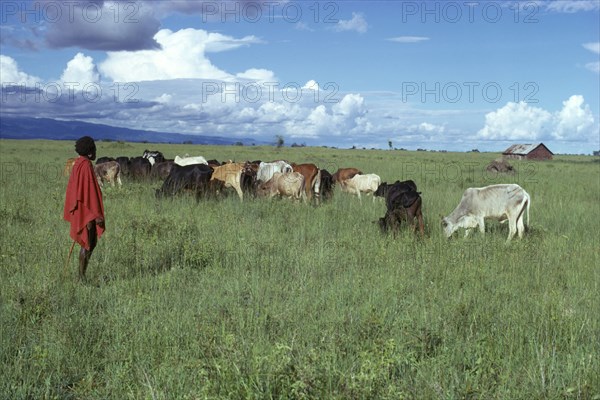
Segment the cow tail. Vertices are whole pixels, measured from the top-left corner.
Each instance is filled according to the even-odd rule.
[[[527,224],[529,227],[530,223],[530,218],[529,213],[530,203],[531,203],[529,194],[527,194]]]

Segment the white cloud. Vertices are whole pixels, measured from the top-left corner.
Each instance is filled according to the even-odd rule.
[[[478,136],[485,139],[535,140],[542,136],[547,129],[547,124],[551,122],[551,114],[545,110],[537,107],[533,107],[524,102],[515,103],[509,101],[505,106],[493,112],[486,114],[485,119],[485,127],[478,132]]]
[[[361,116],[365,113],[363,106],[364,101],[363,97],[359,94],[346,94],[340,102],[333,105],[332,110],[335,114],[340,114],[347,117],[354,118]]]
[[[594,123],[594,118],[588,106],[584,104],[585,100],[582,95],[573,95],[567,100],[563,102],[563,108],[553,114],[541,108],[531,106],[524,102],[515,103],[509,102],[504,107],[485,115],[485,126],[479,131],[477,136],[482,139],[495,140],[499,139],[532,141],[544,138],[553,138],[562,140],[579,139],[590,134]]]
[[[337,31],[355,31],[361,33],[365,33],[368,28],[368,24],[361,13],[352,12],[352,19],[348,20],[339,20],[334,29]]]
[[[580,95],[573,95],[568,100],[564,101],[562,110],[557,113],[556,117],[556,125],[552,135],[558,139],[576,139],[588,133],[588,129],[594,124],[594,118],[589,108],[589,105],[584,105],[584,98]]]
[[[582,44],[583,47],[588,50],[596,54],[600,54],[600,42],[589,42],[591,43],[586,43]],[[600,61],[594,61],[596,62],[592,62],[585,64],[585,68],[586,68],[591,71],[596,73],[600,73]]]
[[[582,44],[583,47],[588,50],[594,53],[599,54],[600,54],[600,42],[589,42],[591,43],[586,43]]]
[[[317,82],[316,81],[311,79],[312,80],[307,81],[303,87],[301,88],[304,90],[319,90],[319,86]]]
[[[591,71],[596,73],[600,73],[600,62],[591,62],[585,64],[585,68]]]
[[[429,37],[417,36],[398,36],[400,37],[395,37],[386,39],[386,40],[399,43],[416,43],[429,40],[430,39]]]
[[[414,125],[410,127],[409,128],[410,131],[415,131],[425,133],[443,133],[445,130],[445,126],[441,125],[436,125],[431,123],[425,122],[423,122],[418,125]]]
[[[235,74],[238,78],[250,80],[260,82],[276,82],[277,79],[272,71],[264,69],[259,69],[253,68],[245,71],[241,73]]]
[[[581,11],[583,12],[588,11],[594,11],[600,9],[600,2],[597,0],[552,0],[550,1],[545,1],[537,3],[537,4],[545,6],[550,11],[566,13],[575,13]]]
[[[41,82],[41,79],[37,77],[29,75],[19,70],[18,65],[14,59],[8,56],[0,55],[0,85],[9,84],[24,85],[30,87],[34,86],[37,82]]]
[[[172,95],[165,93],[162,94],[162,95],[154,99],[153,100],[153,101],[164,104],[171,102],[172,98]]]
[[[229,81],[235,79],[232,75],[214,66],[204,53],[211,52],[220,52],[260,42],[255,36],[249,36],[239,39],[217,33],[210,33],[204,30],[187,28],[174,32],[168,29],[162,29],[153,38],[161,45],[161,49],[126,52],[109,52],[106,60],[99,65],[100,72],[114,81],[129,82],[189,78],[222,80]],[[264,70],[249,70],[241,75],[261,71],[261,76],[266,76]]]
[[[86,56],[80,52],[75,55],[73,59],[69,61],[60,79],[63,82],[67,82],[71,83],[75,82],[81,85],[85,85],[89,83],[97,83],[100,79],[96,66],[94,65],[93,58],[89,56]]]

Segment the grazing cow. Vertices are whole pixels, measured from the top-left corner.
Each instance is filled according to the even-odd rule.
[[[276,172],[270,180],[259,184],[257,191],[257,195],[263,197],[269,197],[271,198],[278,195],[284,197],[292,198],[298,201],[301,197],[306,203],[305,183],[304,176],[297,172],[282,173]]]
[[[153,165],[158,162],[162,162],[166,160],[165,159],[164,154],[159,151],[155,151],[145,150],[142,157],[149,160],[150,164]]]
[[[378,188],[381,182],[381,178],[375,174],[367,174],[361,175],[355,174],[352,178],[345,181],[345,184],[340,186],[342,190],[349,193],[356,194],[361,202],[361,192],[367,194],[373,194]],[[373,196],[373,201],[375,201],[375,196]]]
[[[174,163],[174,161],[172,160],[167,160],[165,161],[156,163],[152,166],[151,170],[151,174],[153,178],[163,179],[164,181],[169,174]]]
[[[410,188],[416,192],[417,191],[417,187],[415,182],[411,180],[409,180],[401,182],[398,180],[396,182],[392,184],[388,184],[387,182],[382,182],[377,189],[373,194],[373,196],[386,198],[390,188],[396,185],[401,184],[406,185]]]
[[[319,170],[321,174],[320,185],[320,189],[321,199],[324,201],[332,199],[334,186],[333,177],[326,169]]]
[[[63,170],[63,176],[70,176],[73,166],[77,158],[70,158],[66,160],[64,169]]]
[[[120,177],[120,166],[118,162],[114,161],[108,161],[100,164],[96,164],[94,168],[95,174],[99,184],[102,188],[104,182],[110,182],[111,186],[115,187],[115,180],[121,188],[122,184]]]
[[[273,177],[274,173],[286,173],[293,172],[291,165],[284,161],[280,160],[267,163],[265,162],[260,162],[257,174],[257,181],[263,182],[263,183],[268,181]]]
[[[493,218],[501,221],[508,220],[509,226],[509,231],[507,242],[509,242],[516,232],[521,239],[524,232],[524,211],[527,210],[527,220],[529,224],[530,195],[517,184],[497,184],[479,188],[469,188],[465,190],[460,202],[450,215],[442,219],[442,223],[445,235],[449,238],[459,228],[466,228],[465,237],[469,235],[470,229],[478,227],[481,234],[485,233],[484,218]]]
[[[116,159],[112,157],[98,157],[96,161],[96,165],[104,163],[111,161],[116,161]]]
[[[208,165],[207,161],[204,157],[200,156],[189,157],[187,156],[181,157],[177,155],[174,160],[174,163],[180,166],[192,165],[197,164],[201,164]]]
[[[362,172],[355,168],[339,168],[332,176],[332,180],[333,184],[339,183],[341,188],[344,187],[347,180],[352,178],[358,174],[362,174]]]
[[[141,157],[135,157],[130,159],[130,164],[129,168],[130,176],[135,179],[147,179],[150,175],[152,166],[149,160],[145,158]]]
[[[128,176],[130,172],[129,170],[130,168],[130,161],[129,157],[123,156],[121,156],[116,158],[116,160],[119,164],[121,169],[121,174],[124,176]]]
[[[319,201],[320,193],[321,173],[318,167],[314,164],[309,163],[303,164],[299,164],[291,163],[294,172],[297,172],[303,175],[305,179],[305,188],[307,199],[310,202],[312,199],[314,193],[317,205]]]
[[[170,173],[163,183],[162,187],[156,190],[156,197],[159,198],[165,196],[173,196],[178,194],[184,190],[191,190],[195,195],[197,201],[208,192],[209,184],[213,171],[213,169],[207,165],[199,164],[184,166],[173,164]]]
[[[241,186],[241,179],[242,173],[244,169],[245,164],[237,163],[232,163],[214,167],[214,171],[211,178],[211,182],[213,180],[221,181],[224,185],[225,188],[231,187],[236,191],[240,199],[243,200],[243,194]]]
[[[387,210],[385,216],[379,219],[379,225],[384,233],[391,229],[395,235],[400,227],[403,220],[408,222],[412,227],[413,231],[416,230],[415,217],[418,221],[420,234],[424,236],[424,226],[422,212],[422,200],[419,192],[417,192],[417,187],[414,181],[410,180],[402,182],[397,181],[393,184],[382,183],[378,188],[374,195],[385,197]]]

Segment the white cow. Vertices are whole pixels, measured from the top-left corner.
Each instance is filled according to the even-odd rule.
[[[291,165],[284,161],[275,161],[267,163],[265,162],[260,162],[257,174],[257,181],[263,182],[267,182],[273,177],[274,173],[288,173],[294,171]]]
[[[181,157],[177,155],[174,160],[174,163],[178,165],[183,166],[197,164],[201,164],[208,165],[207,161],[204,157],[200,156],[191,157],[187,156]]]
[[[356,174],[350,179],[345,180],[345,184],[340,186],[342,191],[354,194],[356,194],[361,202],[361,192],[367,194],[373,194],[378,188],[381,183],[381,179],[378,175],[374,174],[364,174],[360,175]],[[373,195],[373,201],[375,201],[375,197]]]
[[[524,211],[527,210],[527,220],[529,225],[529,218],[530,196],[523,188],[516,184],[497,184],[479,188],[470,188],[466,189],[459,204],[449,216],[443,218],[442,223],[445,235],[449,237],[460,228],[466,229],[465,237],[469,235],[470,229],[478,227],[481,234],[485,233],[484,218],[498,219],[502,222],[508,220],[509,226],[508,242],[517,233],[521,239],[524,232]]]

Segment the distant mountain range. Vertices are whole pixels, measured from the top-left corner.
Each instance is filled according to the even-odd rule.
[[[240,142],[245,145],[267,145],[273,143],[249,138],[228,138],[220,136],[204,136],[165,132],[159,132],[116,127],[108,125],[90,123],[78,121],[64,121],[45,118],[7,117],[3,116],[0,120],[0,138],[9,139],[38,139],[61,140],[75,140],[82,136],[87,135],[97,140],[106,140],[136,142],[163,143],[186,143],[210,145],[232,145]]]

